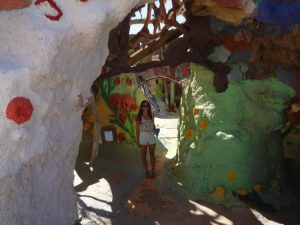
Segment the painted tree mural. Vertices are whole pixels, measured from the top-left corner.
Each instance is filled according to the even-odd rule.
[[[109,79],[103,80],[97,84],[97,88],[99,91],[96,97],[96,111],[94,116],[91,104],[88,106],[83,116],[83,135],[81,145],[81,152],[87,150],[83,150],[94,140],[95,134],[95,115],[98,117],[100,129],[106,126],[113,126],[116,128],[117,136],[117,142],[121,142],[125,141],[131,143],[135,143],[135,119],[138,112],[139,103],[145,98],[142,92],[138,89],[135,76],[131,74],[123,74]]]
[[[140,90],[137,87],[135,76],[131,75],[122,75],[110,79],[104,80],[100,82],[99,88],[101,92],[101,96],[104,100],[112,112],[110,116],[110,123],[118,127],[123,131],[118,134],[118,140],[121,141],[127,140],[133,142],[135,141],[135,116],[137,115],[139,102],[137,102],[138,98],[136,93]]]

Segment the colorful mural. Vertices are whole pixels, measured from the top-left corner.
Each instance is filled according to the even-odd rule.
[[[141,91],[137,87],[137,83],[135,77],[132,73],[128,75],[121,75],[110,79],[104,80],[100,83],[101,96],[98,101],[98,110],[101,110],[101,115],[99,111],[99,113],[101,126],[110,125],[116,126],[118,135],[118,141],[127,141],[131,142],[135,141],[135,117],[138,111],[139,103],[145,98]],[[105,107],[110,113],[109,117],[102,116],[102,112]]]
[[[114,130],[116,136],[112,142],[121,142],[125,141],[131,143],[135,143],[135,118],[138,112],[140,102],[146,98],[138,88],[136,79],[134,74],[123,74],[113,78],[104,80],[97,84],[100,91],[97,96],[96,100],[97,116],[99,120],[100,128],[103,131],[110,129]],[[93,140],[95,134],[94,129],[95,116],[93,114],[91,106],[88,106],[86,112],[83,116],[83,136],[81,146],[90,144]]]

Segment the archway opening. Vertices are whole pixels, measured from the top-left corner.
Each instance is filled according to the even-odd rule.
[[[121,84],[127,87],[148,85],[146,89],[151,89],[150,81],[153,77],[147,77],[148,72],[154,74],[155,85],[159,84],[159,78],[163,78],[167,73],[167,80],[178,81],[174,74],[183,63],[191,63],[187,66],[191,72],[184,87],[184,94],[180,107],[178,143],[172,173],[175,178],[171,182],[186,195],[195,198],[199,196],[204,199],[231,205],[241,200],[261,200],[280,208],[272,192],[280,189],[289,192],[285,187],[286,181],[283,174],[284,166],[282,155],[282,138],[279,127],[283,127],[284,121],[278,120],[293,94],[295,72],[283,78],[282,73],[287,74],[296,67],[292,64],[289,70],[274,66],[277,61],[270,58],[264,62],[254,59],[259,56],[268,57],[252,44],[258,42],[262,48],[266,47],[261,38],[269,37],[267,33],[262,35],[256,20],[247,20],[240,26],[230,24],[231,19],[211,16],[209,11],[194,4],[174,1],[172,11],[183,7],[177,3],[184,5],[186,21],[181,24],[176,23],[176,19],[165,18],[167,30],[162,29],[155,32],[157,24],[153,26],[154,33],[149,32],[148,27],[150,21],[164,16],[164,9],[148,3],[142,30],[131,38],[129,34],[130,23],[135,22],[131,13],[110,33],[109,46],[110,53],[98,79],[94,83],[92,88],[96,97],[102,98],[102,103],[98,106],[101,110],[99,117],[106,117],[110,124],[103,125],[104,121],[99,121],[99,127],[92,121],[96,136],[104,142],[99,149],[96,140],[96,152],[91,151],[87,160],[94,160],[98,153],[98,158],[107,157],[109,164],[116,163],[120,169],[116,179],[122,180],[128,164],[132,170],[138,160],[139,154],[133,153],[127,143],[134,142],[134,110],[124,110],[130,105],[136,108],[136,100],[140,98],[136,96],[136,91],[120,89]],[[171,89],[166,82],[162,82],[163,89],[162,93],[151,95],[158,98],[162,96],[167,106],[167,111],[175,110],[171,103],[172,99],[167,91]],[[255,119],[255,111],[266,113],[271,111],[272,117],[264,116]],[[246,103],[250,105],[250,111],[238,107]],[[284,202],[293,201],[283,194]],[[128,207],[137,207],[132,202],[128,202]],[[255,154],[250,152],[252,148],[259,149]],[[144,173],[140,172],[132,176],[140,177]],[[90,115],[94,114],[92,105],[90,105]],[[255,178],[261,169],[265,172]],[[279,105],[273,103],[274,98],[279,101]],[[110,112],[105,112],[105,108],[110,108]],[[111,179],[109,184],[117,183]],[[128,104],[124,107],[124,98]],[[157,72],[161,67],[164,72]],[[273,163],[266,163],[270,158]],[[133,80],[139,76],[141,80]],[[258,122],[258,126],[250,124]],[[93,137],[91,146],[95,144]],[[166,3],[160,0],[161,5]],[[150,15],[154,12],[153,19]],[[277,79],[272,79],[274,74]],[[238,115],[235,119],[233,114]]]

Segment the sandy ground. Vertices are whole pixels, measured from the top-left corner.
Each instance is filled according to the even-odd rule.
[[[214,225],[257,225],[261,224],[272,225],[282,224],[289,225],[300,225],[300,211],[298,208],[277,212],[269,210],[261,210],[244,207],[235,207],[228,209],[221,206],[201,201],[192,201],[183,197],[178,194],[162,190],[156,184],[159,180],[160,176],[163,172],[163,163],[175,157],[177,142],[177,129],[178,119],[175,114],[169,114],[167,115],[162,115],[154,121],[161,129],[157,146],[157,171],[158,177],[155,179],[144,178],[144,173],[139,161],[138,149],[133,147],[132,154],[124,150],[133,146],[129,145],[115,145],[105,146],[102,150],[100,149],[99,159],[91,165],[83,162],[77,162],[75,174],[74,186],[78,197],[78,207],[79,219],[76,225],[92,225],[96,224],[117,225],[146,225],[150,224],[159,225],[203,225],[207,224]]]

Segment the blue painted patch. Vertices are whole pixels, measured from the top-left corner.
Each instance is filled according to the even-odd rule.
[[[258,6],[255,11],[255,17],[258,21],[263,23],[267,25],[266,29],[273,32],[280,33],[284,33],[289,31],[292,26],[300,23],[300,0],[297,0],[293,2],[279,2],[279,0],[262,0]]]

